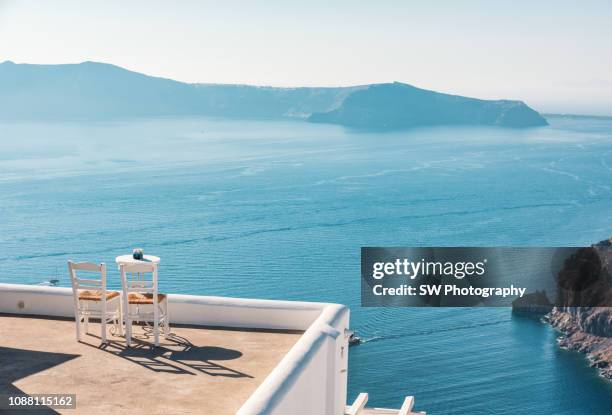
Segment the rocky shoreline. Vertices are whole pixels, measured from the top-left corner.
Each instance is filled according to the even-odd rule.
[[[586,354],[591,367],[596,367],[603,378],[612,381],[612,308],[594,307],[556,307],[543,318],[562,334],[558,339],[558,343],[561,348],[568,350],[576,351]]]

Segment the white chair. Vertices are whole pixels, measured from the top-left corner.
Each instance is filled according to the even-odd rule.
[[[160,325],[163,329],[166,337],[170,332],[167,295],[158,292],[158,268],[156,263],[144,263],[126,264],[120,264],[120,268],[123,291],[123,309],[125,323],[126,343],[130,347],[132,334],[132,321],[136,321],[149,322],[153,323],[154,342],[155,346],[159,346],[159,333]],[[146,278],[150,274],[150,279]]]
[[[104,344],[107,340],[107,334],[106,329],[107,323],[114,323],[115,327],[115,331],[122,335],[120,321],[122,320],[121,313],[120,293],[116,291],[106,291],[106,266],[104,263],[98,264],[87,262],[82,262],[76,263],[68,260],[68,267],[71,278],[73,293],[77,341],[81,341],[81,321],[83,321],[86,334],[89,328],[89,321],[90,317],[99,318],[101,323],[101,340]],[[89,273],[89,278],[81,278],[77,275],[77,271],[81,271]]]

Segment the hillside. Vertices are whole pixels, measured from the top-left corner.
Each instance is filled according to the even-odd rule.
[[[104,63],[88,62],[77,64],[45,65],[19,64],[8,61],[0,64],[0,119],[105,119],[123,117],[196,115],[208,116],[274,118],[290,117],[305,118],[312,122],[332,123],[357,128],[391,129],[430,125],[492,125],[518,127],[546,125],[546,121],[538,113],[519,101],[487,101],[434,92],[399,83],[347,87],[313,88],[287,88],[216,84],[190,84],[167,79],[149,76]]]
[[[330,110],[339,105],[345,96],[358,88],[277,88],[240,85],[202,84],[189,84],[167,79],[148,76],[112,65],[93,62],[85,62],[80,64],[46,65],[16,64],[8,61],[0,64],[0,117],[5,119],[74,118],[101,118],[173,115],[200,115],[238,117],[305,117],[314,112]]]
[[[331,111],[314,114],[308,119],[312,122],[333,123],[355,128],[396,129],[422,126],[445,125],[492,125],[508,127],[526,127],[547,125],[546,120],[538,113],[520,101],[500,100],[483,100],[435,92],[400,83],[372,85],[353,93],[345,99],[341,106]]]

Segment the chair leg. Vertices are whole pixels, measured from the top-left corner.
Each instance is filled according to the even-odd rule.
[[[128,313],[125,317],[125,323],[126,321],[125,333],[126,343],[129,348],[131,346],[132,326],[132,322],[130,318]]]
[[[123,316],[123,307],[121,302],[119,305],[118,313],[118,317],[116,321],[117,323],[117,332],[119,336],[123,336],[124,335]]]
[[[167,298],[164,302],[164,308],[165,308],[164,312],[165,316],[164,332],[166,339],[170,334],[170,322],[168,310],[168,305]]]
[[[107,341],[107,328],[106,330],[107,317],[106,313],[103,313],[101,317],[101,339],[102,343],[106,343]]]
[[[80,328],[81,320],[81,315],[80,311],[81,305],[76,295],[74,297],[74,307],[75,325],[77,342],[81,341],[81,326]]]
[[[78,343],[81,339],[81,315],[77,312],[76,317],[75,315],[76,331],[76,335],[77,341]]]
[[[124,296],[124,300],[123,305],[124,303],[123,312],[123,320],[125,323],[125,328],[124,326],[126,342],[127,347],[130,347],[131,343],[131,332],[132,326],[131,328],[132,323],[130,318],[130,314],[129,305],[126,298]]]
[[[85,315],[84,318],[84,329],[86,334],[90,333],[89,332],[89,315]]]
[[[159,310],[156,308],[154,311],[154,340],[155,346],[159,346]]]
[[[104,298],[102,299],[101,308],[101,315],[100,319],[101,325],[101,342],[106,344],[107,340],[107,327],[108,313],[107,315],[108,309],[108,303],[106,298]],[[106,293],[104,290],[102,294],[105,297],[106,297]]]

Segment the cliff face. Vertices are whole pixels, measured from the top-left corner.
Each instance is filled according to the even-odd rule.
[[[612,266],[612,238],[584,250],[567,262],[559,275],[559,282],[562,286],[568,284],[575,289],[559,292],[556,304],[569,304],[556,306],[546,317],[547,321],[563,334],[558,340],[559,345],[565,349],[578,351],[586,354],[592,366],[597,367],[601,375],[606,378],[612,380],[612,307],[577,307],[570,304],[577,304],[577,295],[583,296],[596,297],[602,305],[608,305],[611,293],[610,288],[610,273]],[[594,266],[601,277],[596,283],[584,282],[580,275],[592,275]]]
[[[559,347],[585,353],[591,365],[598,368],[602,377],[612,380],[612,310],[608,308],[573,308],[555,307],[546,319],[551,325],[563,334],[558,340]]]
[[[435,92],[400,83],[372,85],[352,93],[345,99],[340,107],[330,111],[311,115],[309,121],[314,122],[333,123],[356,128],[377,129],[397,129],[424,126],[449,125],[491,125],[509,127],[530,127],[547,125],[546,120],[538,113],[520,101],[500,100],[483,100]]]

